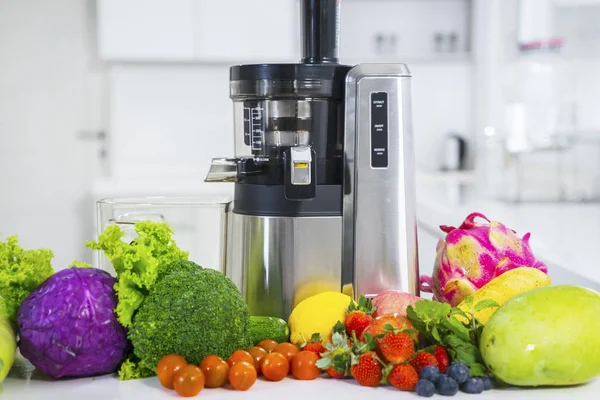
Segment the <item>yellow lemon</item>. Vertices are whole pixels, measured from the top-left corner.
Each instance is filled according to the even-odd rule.
[[[308,298],[320,293],[325,292],[332,292],[339,291],[339,283],[334,279],[329,280],[323,279],[316,280],[310,279],[306,283],[299,285],[296,289],[294,297],[293,302],[292,308],[296,307],[299,303]]]
[[[339,292],[323,292],[305,299],[298,304],[293,310],[289,318],[288,323],[290,330],[290,341],[295,344],[300,345],[310,338],[315,333],[320,333],[322,337],[323,342],[331,342],[332,327],[339,321],[344,321],[346,309],[353,300],[350,296]]]

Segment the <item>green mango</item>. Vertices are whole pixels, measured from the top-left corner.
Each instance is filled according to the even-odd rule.
[[[600,294],[590,289],[572,285],[559,285],[534,289],[513,297],[496,311],[484,327],[480,340],[480,351],[485,364],[496,378],[506,383],[517,386],[563,386],[585,383],[600,375]]]

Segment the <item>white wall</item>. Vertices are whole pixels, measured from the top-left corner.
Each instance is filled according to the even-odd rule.
[[[208,169],[212,157],[233,156],[233,129],[232,104],[229,98],[229,86],[228,67],[220,65],[115,65],[109,71],[109,122],[112,175],[119,179],[146,176],[158,179],[162,176],[186,177],[190,175],[204,177]]]
[[[49,247],[55,252],[54,268],[65,268],[75,259],[86,259],[84,240],[89,239],[93,215],[87,196],[90,182],[102,173],[102,161],[99,155],[101,144],[95,140],[78,139],[79,132],[95,132],[104,128],[105,70],[94,59],[94,20],[92,2],[78,0],[0,0],[0,232],[4,241],[7,235],[18,234],[24,248]]]

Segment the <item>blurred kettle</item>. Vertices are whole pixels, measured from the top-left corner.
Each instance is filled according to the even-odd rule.
[[[466,140],[459,134],[455,133],[447,133],[443,141],[441,170],[446,171],[451,171],[464,170],[466,166],[467,144]]]

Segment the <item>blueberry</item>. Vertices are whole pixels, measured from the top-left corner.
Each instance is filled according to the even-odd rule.
[[[436,387],[439,394],[445,396],[454,396],[458,391],[458,383],[453,379],[447,376],[440,376],[436,383]]]
[[[418,396],[425,397],[432,397],[435,393],[436,388],[435,387],[434,383],[426,379],[421,379],[417,382],[416,387],[416,392]]]
[[[438,367],[436,366],[427,366],[422,368],[419,374],[419,378],[428,380],[432,382],[436,382],[440,375],[440,371]]]
[[[462,383],[460,387],[463,392],[471,394],[478,394],[483,392],[484,390],[484,383],[482,379],[480,378],[474,377],[476,378],[469,378],[463,383]]]
[[[449,366],[447,372],[449,377],[455,380],[458,384],[462,384],[468,379],[470,375],[468,367],[462,363],[454,363]]]
[[[485,376],[482,378],[484,385],[484,390],[489,390],[493,388],[494,384],[493,385],[493,381],[489,376]]]

